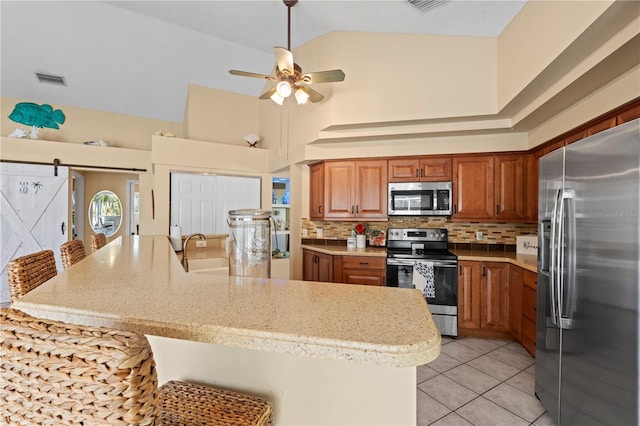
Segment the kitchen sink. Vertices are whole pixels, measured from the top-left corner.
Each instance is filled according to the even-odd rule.
[[[188,267],[189,273],[214,274],[224,275],[228,275],[229,269],[229,262],[228,258],[218,257],[213,258],[193,259],[188,259]]]

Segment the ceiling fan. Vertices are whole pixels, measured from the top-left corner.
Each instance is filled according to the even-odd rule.
[[[276,56],[276,66],[272,75],[268,75],[250,72],[235,70],[229,70],[230,74],[234,75],[266,79],[267,80],[277,82],[275,86],[267,90],[259,96],[259,99],[271,99],[278,104],[282,105],[285,99],[293,93],[298,104],[303,104],[309,101],[313,103],[320,102],[325,96],[309,87],[308,84],[335,82],[344,81],[345,75],[341,69],[307,73],[303,74],[302,69],[298,64],[294,63],[290,45],[291,35],[291,9],[299,0],[282,0],[288,9],[288,32],[287,49],[280,47],[274,47],[274,51]]]

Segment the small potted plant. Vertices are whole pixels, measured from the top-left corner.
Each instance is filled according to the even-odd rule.
[[[355,226],[354,231],[356,235],[356,248],[365,248],[366,246],[366,228],[362,223],[361,225],[360,223]]]

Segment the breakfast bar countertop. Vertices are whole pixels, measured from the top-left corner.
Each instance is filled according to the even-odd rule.
[[[372,286],[340,285],[302,281],[235,277],[185,272],[166,236],[128,236],[117,239],[16,301],[14,307],[36,316],[74,323],[132,330],[151,335],[271,352],[326,359],[345,360],[363,364],[400,367],[417,366],[434,360],[440,353],[441,337],[419,291]]]

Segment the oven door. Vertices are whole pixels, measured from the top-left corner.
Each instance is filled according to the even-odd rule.
[[[435,298],[426,298],[428,304],[432,305],[457,306],[457,295],[458,291],[457,272],[457,260],[432,260],[434,268],[434,276]],[[405,259],[387,258],[387,286],[403,288],[416,288],[413,284],[413,267],[416,261],[431,261],[427,259]]]

